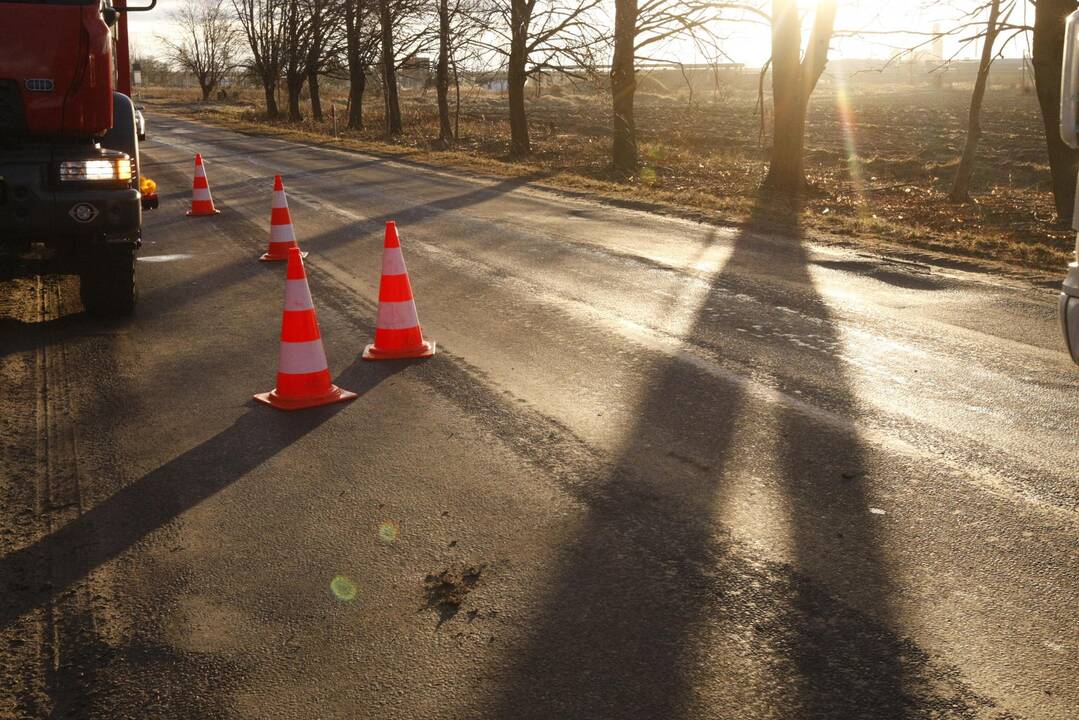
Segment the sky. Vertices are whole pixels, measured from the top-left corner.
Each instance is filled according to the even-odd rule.
[[[938,23],[941,29],[951,27],[964,8],[976,6],[976,2],[957,0],[950,2],[933,2],[929,0],[839,0],[836,25],[838,31],[910,30],[928,32]],[[763,26],[744,23],[724,25],[721,32],[726,36],[721,45],[730,62],[744,63],[748,66],[760,66],[769,56],[769,29]],[[136,54],[156,55],[160,53],[160,44],[156,36],[175,32],[175,26],[169,21],[170,10],[178,7],[183,0],[158,0],[158,7],[150,12],[130,14],[130,26]],[[858,37],[835,37],[829,57],[837,59],[876,59],[885,60],[893,55],[898,47],[908,46],[919,40],[914,36],[864,36]],[[688,43],[683,42],[670,45],[663,54],[666,59],[675,59],[689,63],[710,61]],[[1029,52],[1029,33],[1007,44],[1004,54],[1008,57],[1020,57]],[[1023,24],[1025,10],[1028,24],[1033,22],[1033,5],[1018,5],[1010,20],[1016,24]],[[944,55],[948,56],[957,51],[960,45],[957,39],[947,38],[944,43]],[[958,56],[969,60],[977,57],[978,48],[973,44]],[[799,0],[799,5],[808,10],[815,8],[816,0]]]

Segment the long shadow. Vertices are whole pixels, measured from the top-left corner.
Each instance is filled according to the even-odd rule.
[[[152,532],[218,492],[341,412],[347,405],[339,404],[292,413],[281,412],[252,403],[251,409],[222,432],[155,469],[34,544],[0,558],[0,627],[7,627],[25,613],[59,595],[98,566],[112,560]],[[362,394],[408,366],[400,363],[360,367],[357,362],[341,374],[334,382]]]
[[[913,704],[906,674],[925,671],[926,658],[887,629],[891,614],[879,541],[866,506],[864,453],[857,434],[832,428],[792,406],[774,406],[747,397],[741,385],[719,380],[683,361],[657,359],[645,374],[646,392],[617,462],[583,493],[588,515],[559,555],[539,616],[523,648],[514,648],[514,661],[492,706],[477,711],[487,718],[657,719],[709,717],[876,718],[907,716]],[[800,311],[819,320],[812,328],[828,348],[842,344],[826,302],[815,292],[797,222],[786,217],[788,242],[769,241],[784,257],[762,251],[756,227],[776,228],[776,212],[759,202],[687,336],[734,336],[733,328],[709,309],[729,300],[730,277],[750,273],[802,286]],[[730,542],[713,520],[738,472],[768,477],[771,470],[782,496],[795,558],[789,564],[758,560],[753,552]],[[815,361],[841,407],[855,406],[845,368],[834,352],[820,352]],[[799,353],[765,341],[754,352],[770,354],[778,375]],[[848,586],[860,587],[860,611],[834,597]],[[773,439],[761,426],[779,429]],[[923,695],[935,692],[926,681]]]

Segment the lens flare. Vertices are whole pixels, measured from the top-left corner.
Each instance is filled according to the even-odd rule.
[[[378,535],[381,541],[385,543],[390,544],[397,540],[400,532],[400,525],[395,521],[387,520],[380,523],[378,527]]]
[[[352,601],[357,595],[357,587],[350,579],[341,575],[334,577],[330,584],[330,588],[332,593],[339,601],[346,602]]]
[[[843,139],[844,147],[852,188],[858,212],[865,213],[865,187],[861,161],[857,152],[856,122],[852,108],[848,91],[846,71],[841,60],[836,62],[834,75],[836,91],[837,112]]]

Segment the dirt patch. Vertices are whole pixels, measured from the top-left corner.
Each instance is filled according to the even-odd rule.
[[[464,566],[448,568],[437,574],[428,574],[424,580],[424,591],[427,609],[435,610],[439,617],[437,628],[457,615],[465,598],[478,584],[486,567],[486,563],[476,566]]]

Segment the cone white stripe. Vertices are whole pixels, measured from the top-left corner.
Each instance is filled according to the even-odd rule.
[[[270,232],[270,242],[295,242],[294,226],[290,223],[286,225],[271,225]]]
[[[308,284],[306,279],[286,279],[284,311],[299,311],[313,309],[314,307]]]
[[[193,200],[212,200],[210,192],[208,188],[193,188]]]
[[[201,164],[195,166],[195,177],[206,177],[204,166]]]
[[[272,208],[287,208],[288,206],[285,193],[282,189],[281,191],[273,191]]]
[[[419,324],[414,300],[397,302],[380,302],[377,317],[376,327],[383,329],[405,329],[415,327]]]
[[[383,257],[382,270],[382,275],[398,275],[406,273],[406,268],[400,247],[384,249]]]
[[[328,367],[321,339],[317,339],[306,342],[282,342],[280,348],[278,372],[288,374],[307,374],[326,370]]]

